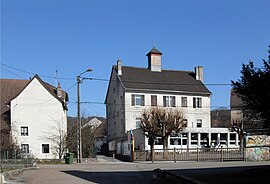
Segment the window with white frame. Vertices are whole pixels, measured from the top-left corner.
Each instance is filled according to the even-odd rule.
[[[42,153],[50,153],[49,148],[49,144],[42,144]]]
[[[187,97],[181,97],[181,107],[187,107]]]
[[[24,153],[29,153],[29,144],[21,144],[21,152]]]
[[[191,145],[198,145],[198,133],[191,133]]]
[[[202,108],[202,98],[198,97],[194,97],[193,100],[193,108]]]
[[[132,100],[132,104],[131,102],[132,106],[144,106],[145,105],[144,100],[144,95],[142,95],[132,94],[131,96]]]
[[[202,119],[197,119],[197,127],[202,127]]]
[[[163,96],[163,106],[166,107],[175,107],[175,96]]]
[[[22,126],[21,129],[21,136],[28,136],[29,135],[28,128],[27,126]]]
[[[138,116],[135,120],[136,125],[136,129],[141,128],[141,118],[138,118]]]

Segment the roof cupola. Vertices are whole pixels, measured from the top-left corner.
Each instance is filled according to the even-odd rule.
[[[161,58],[162,52],[161,52],[153,46],[153,47],[146,56],[148,56],[148,69],[152,70],[150,71],[161,72],[162,66]]]

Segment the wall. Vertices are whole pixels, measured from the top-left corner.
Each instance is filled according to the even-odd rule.
[[[211,127],[210,116],[210,97],[192,96],[183,95],[169,94],[164,93],[164,94],[141,93],[127,92],[126,92],[125,97],[125,110],[126,131],[132,129],[136,129],[136,123],[135,121],[136,117],[141,117],[141,112],[142,114],[143,109],[151,107],[151,95],[157,95],[157,105],[162,107],[163,105],[163,96],[175,96],[176,98],[176,107],[180,108],[183,112],[184,116],[188,121],[188,127],[196,127],[197,118],[198,119],[202,119],[203,122],[202,125],[203,128],[207,128]],[[141,106],[131,106],[131,95],[134,94],[145,95],[145,106],[139,107]],[[193,108],[193,97],[201,97],[202,99],[202,108]],[[181,107],[181,96],[189,98],[188,99],[188,106],[187,108]]]
[[[122,136],[123,138],[126,132],[125,130],[124,113],[124,90],[122,85],[118,78],[116,71],[113,69],[109,87],[107,97],[106,105],[107,121],[107,126],[108,134],[107,132],[108,137],[108,141],[113,141],[111,140],[117,139],[121,141]]]
[[[264,135],[248,135],[245,137],[246,143],[246,159],[252,161],[266,161],[270,160],[270,136]]]

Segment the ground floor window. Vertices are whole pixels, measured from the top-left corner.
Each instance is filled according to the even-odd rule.
[[[236,143],[236,134],[232,134],[231,132],[230,137],[230,144],[235,145]]]
[[[223,146],[227,145],[227,134],[225,133],[221,133],[220,136],[220,145]]]
[[[49,144],[42,144],[42,153],[49,153]]]
[[[208,142],[209,137],[208,139],[208,133],[201,133],[200,136],[200,142],[201,146],[202,146],[206,147],[209,146],[209,140]]]
[[[174,136],[170,136],[170,145],[187,145],[187,135],[189,134],[185,133],[179,133],[181,134],[177,134]]]
[[[21,152],[24,153],[29,153],[29,144],[21,144]]]

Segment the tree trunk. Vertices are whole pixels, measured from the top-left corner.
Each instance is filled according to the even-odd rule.
[[[164,136],[163,139],[163,159],[165,159],[167,155],[168,141],[168,136]]]
[[[149,138],[150,152],[150,157],[152,161],[153,164],[154,162],[154,146],[155,142],[153,138]]]

